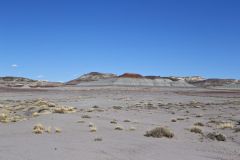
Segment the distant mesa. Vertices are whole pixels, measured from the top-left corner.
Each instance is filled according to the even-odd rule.
[[[0,87],[5,87],[28,88],[44,88],[57,87],[69,85],[75,86],[140,86],[163,87],[198,87],[202,88],[227,89],[240,89],[240,81],[233,79],[206,79],[202,77],[198,76],[194,76],[182,77],[174,76],[164,77],[152,75],[148,76],[144,76],[140,74],[134,73],[125,73],[119,76],[115,74],[109,73],[90,72],[81,76],[80,77],[65,83],[34,80],[28,78],[18,77],[6,76],[8,77],[0,77]]]

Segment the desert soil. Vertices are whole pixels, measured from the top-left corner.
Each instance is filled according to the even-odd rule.
[[[0,160],[57,160],[61,159],[74,160],[84,159],[89,160],[183,160],[240,160],[240,91],[199,89],[195,88],[162,88],[140,87],[114,87],[107,86],[103,87],[65,87],[50,89],[12,89],[0,88],[0,109],[2,121],[0,124]],[[157,127],[165,127],[171,130],[175,135],[171,138],[164,137],[158,138],[144,136],[146,132]],[[46,129],[41,133],[36,135],[33,129],[35,125],[40,123],[51,131]],[[209,133],[221,134],[225,138],[224,141],[209,137]],[[190,132],[193,127],[197,127],[201,129],[202,133]],[[60,129],[59,133],[56,134],[55,127]],[[59,106],[63,108],[62,113],[59,109]],[[71,111],[65,110],[71,107]],[[47,105],[54,104],[55,106]]]

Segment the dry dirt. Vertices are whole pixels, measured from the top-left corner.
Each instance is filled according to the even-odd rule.
[[[76,160],[82,159],[93,160],[161,160],[217,160],[240,160],[240,91],[200,89],[196,88],[182,88],[118,87],[104,86],[106,87],[70,87],[35,89],[20,89],[0,88],[0,159],[5,160],[57,160],[61,159]],[[165,136],[144,136],[147,132],[160,127],[162,132],[165,128],[173,133],[171,137]],[[166,135],[161,133],[156,133],[156,135]]]

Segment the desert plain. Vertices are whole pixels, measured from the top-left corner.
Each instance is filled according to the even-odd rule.
[[[234,90],[208,89],[204,88],[164,87],[90,86],[65,86],[54,88],[8,88],[4,87],[0,88],[0,159],[5,160],[58,160],[62,159],[75,160],[83,159],[92,160],[96,159],[101,160],[175,160],[240,160],[240,90]]]

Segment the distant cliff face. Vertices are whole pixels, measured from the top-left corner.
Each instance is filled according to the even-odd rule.
[[[113,78],[117,77],[117,75],[109,73],[103,73],[95,72],[91,72],[87,74],[85,74],[83,75],[78,78],[65,83],[65,84],[70,85],[74,85],[78,84],[82,82],[86,82],[95,81],[102,79]]]

